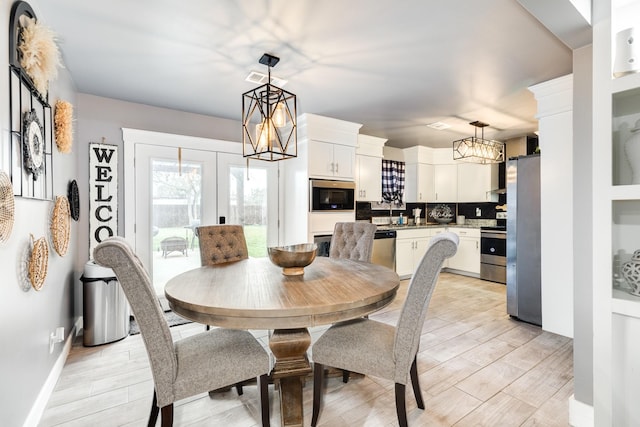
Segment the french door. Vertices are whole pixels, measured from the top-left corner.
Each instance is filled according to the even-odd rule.
[[[156,292],[161,296],[164,292],[164,286],[170,278],[180,273],[200,266],[199,243],[194,231],[197,226],[223,223],[243,225],[250,256],[255,257],[267,256],[267,247],[278,245],[278,176],[276,163],[254,162],[247,168],[246,160],[239,154],[136,143],[135,148],[135,247],[139,257],[151,275]]]
[[[179,273],[200,266],[199,248],[194,234],[195,226],[202,224],[214,224],[216,217],[216,152],[141,144],[135,144],[135,240],[136,252],[150,273],[157,292],[161,295],[167,280]]]

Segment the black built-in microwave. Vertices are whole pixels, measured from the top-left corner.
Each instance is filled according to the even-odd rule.
[[[310,211],[355,211],[355,183],[351,181],[342,181],[324,180],[310,179]]]

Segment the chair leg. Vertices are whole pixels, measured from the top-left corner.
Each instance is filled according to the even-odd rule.
[[[323,378],[324,374],[324,366],[314,361],[313,368],[314,373],[313,394],[313,405],[311,425],[313,427],[317,425],[322,397]]]
[[[243,395],[243,387],[242,383],[236,383],[235,385],[238,395]]]
[[[417,405],[418,408],[423,409],[425,408],[419,384],[417,369],[417,357],[416,355],[410,369],[410,374],[414,395],[416,399]]]
[[[157,405],[157,398],[156,393],[154,388],[154,391],[153,397],[150,414],[148,423],[148,427],[155,427],[159,411],[159,409]]]
[[[408,427],[407,421],[405,401],[405,385],[397,383],[395,385],[395,389],[396,409],[399,427]]]
[[[270,425],[269,397],[268,396],[268,384],[269,382],[268,375],[264,374],[258,378],[258,382],[260,389],[261,410],[262,418],[262,427],[269,427]]]
[[[161,408],[161,427],[172,427],[173,425],[173,403],[168,405]]]
[[[347,370],[343,370],[342,373],[342,377],[343,383],[348,383],[350,376],[350,371]]]

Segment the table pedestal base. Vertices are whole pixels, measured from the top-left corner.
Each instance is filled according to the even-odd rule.
[[[303,427],[303,405],[302,390],[306,376],[312,371],[307,355],[307,351],[311,343],[310,334],[306,328],[299,329],[279,329],[274,331],[269,340],[269,346],[275,358],[275,365],[271,374],[274,383],[279,384],[280,394],[280,402],[282,427]]]

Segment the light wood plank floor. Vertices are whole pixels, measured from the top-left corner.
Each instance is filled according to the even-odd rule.
[[[418,368],[426,407],[424,411],[417,408],[410,387],[407,388],[407,409],[410,426],[568,426],[568,400],[573,391],[572,340],[543,331],[537,327],[511,319],[506,313],[505,289],[502,285],[443,272],[435,290],[422,331]],[[81,337],[76,340],[41,422],[40,426],[145,426],[152,397],[153,385],[145,349],[138,334],[116,343],[90,348],[83,347]],[[328,378],[320,425],[334,427],[375,426],[396,426],[393,383],[376,378],[357,376],[344,385],[340,378]],[[205,394],[176,403],[174,426],[203,426],[250,427],[259,425],[258,393],[255,386],[246,386],[244,396],[238,396],[235,391],[220,393],[212,400]],[[396,301],[370,318],[395,324],[409,281],[403,281]],[[271,421],[273,426],[280,426],[279,395],[270,385]],[[201,332],[203,325],[191,324],[171,328],[174,339]],[[312,383],[310,379],[304,389],[305,426],[309,425],[312,402]],[[267,348],[268,333],[256,330],[255,334]],[[325,328],[311,330],[313,339],[317,338]]]

